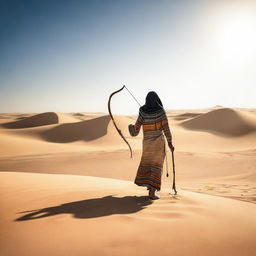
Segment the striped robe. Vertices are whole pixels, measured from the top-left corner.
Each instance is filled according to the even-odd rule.
[[[149,113],[145,113],[141,108],[135,125],[129,125],[129,131],[132,136],[138,136],[141,126],[143,127],[143,151],[140,163],[135,180],[135,184],[142,186],[146,186],[148,189],[152,187],[159,191],[161,188],[161,181],[162,171],[165,155],[165,145],[164,134],[168,142],[168,143],[172,142],[172,136],[170,131],[166,114],[164,109],[159,110],[155,112]]]

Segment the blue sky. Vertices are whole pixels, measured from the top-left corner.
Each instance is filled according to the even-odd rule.
[[[211,1],[204,0],[178,1],[123,0],[79,1],[25,1],[1,1],[0,16],[0,112],[34,112],[57,111],[69,112],[84,111],[107,112],[108,94],[126,84],[142,104],[148,91],[153,90],[158,93],[167,109],[210,107],[216,105],[223,105],[229,107],[255,107],[256,85],[256,2],[251,0],[233,0]],[[126,114],[138,112],[138,106],[127,92],[123,91],[113,99],[113,112]]]

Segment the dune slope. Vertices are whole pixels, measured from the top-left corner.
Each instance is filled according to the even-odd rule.
[[[52,124],[56,124],[59,122],[59,118],[57,114],[53,112],[46,112],[44,113],[43,113],[27,117],[24,118],[19,120],[2,124],[3,127],[15,129],[19,128],[23,128],[34,127]]]
[[[42,137],[47,141],[60,143],[71,142],[81,140],[89,141],[94,140],[103,136],[107,134],[107,127],[111,118],[108,116],[103,116],[101,117],[100,117],[89,120],[82,121],[74,123],[67,123],[59,125],[53,128],[51,128],[41,134]]]
[[[0,251],[1,255],[131,255],[149,255],[153,254],[162,255],[219,255],[248,256],[255,255],[256,251],[255,239],[256,233],[256,205],[223,198],[183,191],[179,191],[179,195],[175,197],[169,195],[167,189],[163,188],[160,201],[149,201],[145,195],[145,190],[136,186],[131,182],[93,177],[87,177],[68,175],[15,173],[0,172],[0,178],[1,200],[0,198],[1,212]]]
[[[188,129],[195,130],[207,131],[215,133],[226,136],[238,136],[245,135],[252,132],[256,132],[256,118],[254,115],[236,110],[227,108],[223,108],[221,109],[213,110],[209,112],[190,119],[180,123],[181,126]]]

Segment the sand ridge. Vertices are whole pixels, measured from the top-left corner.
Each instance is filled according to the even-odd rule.
[[[196,130],[201,130],[208,131],[219,134],[227,136],[238,136],[245,135],[252,132],[256,132],[256,116],[249,113],[244,113],[240,111],[232,109],[226,108],[220,108],[222,109],[213,110],[204,114],[194,117],[179,124],[187,129]]]
[[[96,151],[100,148],[114,150],[126,148],[126,144],[122,140],[116,130],[108,115],[94,114],[96,115],[86,115],[85,120],[74,119],[72,118],[73,114],[57,114],[59,122],[51,124],[46,124],[46,122],[39,126],[37,115],[26,117],[20,121],[10,122],[3,124],[0,128],[0,143],[7,146],[0,149],[0,155],[5,156],[12,155],[27,154],[37,153],[41,152],[43,154],[50,152],[54,153],[59,152],[75,151],[79,152],[84,151]],[[116,122],[124,135],[129,139],[128,125],[134,121],[131,118],[122,116],[116,116],[115,118]],[[140,146],[135,140],[135,143],[131,142],[137,150]],[[22,128],[19,122],[27,123],[27,127]],[[42,116],[49,116],[48,113],[42,113]],[[138,136],[138,140],[142,136]],[[31,121],[36,120],[35,123]],[[15,124],[18,122],[19,125]]]
[[[46,147],[51,143],[49,150],[55,152],[59,150],[63,152],[72,151],[80,151],[84,149],[94,151],[98,147],[115,150],[127,149],[126,145],[117,133],[115,128],[108,115],[97,114],[93,115],[86,115],[85,120],[76,119],[77,113],[74,114],[57,114],[60,123],[37,126],[38,122],[31,122],[36,115],[24,118],[20,121],[9,122],[0,127],[0,140],[2,145],[6,145],[10,141],[16,140],[17,147],[12,147],[12,150],[8,150],[8,144],[1,154],[15,154],[17,148],[17,154],[21,154],[19,148],[24,147],[24,153],[31,154],[32,150],[28,149],[38,144],[38,149],[42,148],[42,154],[47,151]],[[256,131],[254,127],[255,117],[252,113],[245,113],[240,110],[219,109],[215,110],[211,110],[202,114],[190,112],[186,112],[187,121],[179,121],[178,124],[175,116],[169,119],[170,125],[173,135],[177,151],[184,151],[188,150],[197,151],[218,151],[220,148],[222,151],[239,150],[247,150],[253,147],[255,144]],[[136,137],[131,137],[128,131],[128,125],[135,122],[136,118],[121,116],[115,116],[116,123],[124,135],[135,150],[141,149],[142,132]],[[29,123],[30,127],[20,128],[8,128],[2,126],[9,125],[14,126],[15,122]],[[220,122],[221,118],[232,121],[231,125]],[[46,117],[49,113],[42,113]],[[35,153],[41,151],[36,149]],[[24,146],[28,143],[28,147]]]
[[[59,119],[57,114],[53,112],[45,112],[47,113],[43,113],[27,117],[25,117],[16,121],[6,123],[2,124],[3,126],[3,127],[15,129],[20,128],[24,128],[41,126],[46,125],[59,123]]]

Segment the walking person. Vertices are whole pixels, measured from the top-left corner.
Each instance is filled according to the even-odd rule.
[[[174,152],[174,147],[172,143],[172,137],[167,118],[166,114],[161,101],[159,97],[156,92],[152,91],[147,94],[145,103],[139,110],[139,115],[135,124],[136,125],[130,124],[129,127],[129,131],[132,136],[138,136],[141,126],[143,127],[143,150],[141,160],[137,172],[135,180],[135,184],[139,186],[145,186],[149,191],[149,197],[153,200],[160,198],[155,193],[161,189],[161,180],[163,165],[165,157],[165,141],[164,136],[166,137],[168,144],[169,148]]]

